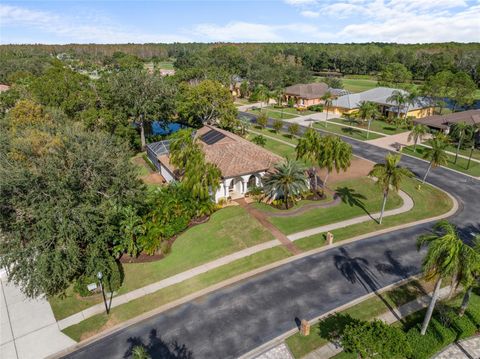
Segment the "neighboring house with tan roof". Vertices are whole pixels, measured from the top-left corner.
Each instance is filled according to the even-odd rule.
[[[0,93],[3,92],[8,91],[10,88],[10,86],[4,84],[0,84]]]
[[[432,129],[441,131],[448,134],[452,125],[456,123],[460,123],[464,122],[471,125],[476,126],[480,126],[480,108],[475,110],[470,110],[464,111],[441,115],[435,115],[421,118],[414,120],[414,124],[423,124],[427,126]],[[477,133],[477,142],[480,142],[480,133]]]
[[[297,106],[306,107],[323,103],[322,98],[329,90],[329,86],[324,83],[320,82],[318,83],[302,84],[298,84],[285,88],[284,92],[285,100],[288,102],[292,100]]]
[[[244,197],[251,187],[262,185],[261,178],[279,162],[282,158],[246,140],[239,136],[229,132],[209,125],[205,126],[196,131],[194,135],[204,152],[206,161],[214,164],[220,169],[222,176],[220,186],[212,196],[217,203],[222,198],[235,198]],[[168,183],[178,179],[175,168],[169,163],[169,139],[147,145],[147,155]]]

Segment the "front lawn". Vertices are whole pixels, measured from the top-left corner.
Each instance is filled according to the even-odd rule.
[[[263,129],[258,126],[253,126],[249,132],[256,134],[254,135],[260,134],[278,139],[285,142],[291,143],[291,144],[296,146],[298,142],[298,138],[294,137],[282,130],[278,132],[276,132],[272,129],[268,128]]]
[[[380,225],[374,221],[365,222],[338,229],[331,231],[334,235],[334,242],[340,241],[360,235],[415,221],[427,218],[438,216],[447,212],[452,208],[453,204],[451,198],[444,192],[430,185],[426,184],[422,185],[421,189],[416,189],[419,183],[418,180],[412,178],[404,181],[401,187],[414,201],[414,206],[410,211],[392,216],[385,217]],[[310,250],[325,245],[325,241],[324,234],[318,234],[313,236],[300,239],[295,241],[295,245],[303,250]]]
[[[262,111],[259,110],[261,109],[252,109],[247,111],[249,112],[256,115],[260,115],[261,113],[265,113],[269,118],[278,119],[290,119],[298,117],[298,115],[295,115],[285,112],[282,114],[279,108],[278,112],[276,109],[275,111],[266,109],[262,109]]]
[[[192,268],[254,245],[275,239],[270,232],[263,227],[240,206],[232,206],[220,210],[213,214],[207,223],[192,227],[178,237],[172,247],[172,251],[166,258],[153,262],[124,264],[125,277],[124,283],[119,291],[119,295],[161,280]],[[100,295],[84,298],[77,297],[77,295],[70,290],[65,298],[56,297],[49,300],[57,320],[67,317],[102,301]]]
[[[408,129],[402,128],[396,128],[394,124],[389,124],[383,121],[377,120],[372,120],[370,130],[382,133],[387,135],[391,135],[400,133],[408,131]],[[363,123],[359,120],[349,120],[343,118],[339,118],[330,120],[328,120],[339,124],[348,125],[356,127],[360,129],[367,130],[367,124]]]
[[[286,235],[317,227],[372,213],[380,212],[383,195],[381,190],[374,181],[368,178],[358,178],[335,183],[334,189],[341,194],[344,199],[339,205],[327,208],[315,208],[296,216],[288,217],[272,217],[268,220]],[[398,194],[392,192],[387,200],[386,209],[393,209],[402,206],[402,201]]]
[[[292,159],[296,157],[296,153],[295,149],[296,148],[291,146],[272,139],[270,139],[264,136],[266,142],[264,146],[265,149],[282,157],[287,158],[287,157],[292,158]],[[247,140],[252,141],[252,139],[259,135],[257,135],[253,133],[249,133],[246,137]]]
[[[468,159],[463,158],[459,157],[457,163],[454,163],[455,155],[448,155],[448,162],[445,167],[459,171],[476,177],[480,177],[480,163],[478,162],[471,161],[469,169],[467,170]],[[423,158],[423,155],[428,147],[421,146],[417,146],[416,151],[413,150],[413,146],[403,147],[402,152],[419,158]],[[431,171],[435,171],[434,169]]]
[[[371,140],[379,138],[384,136],[374,133],[370,132],[368,139],[367,138],[367,131],[362,131],[362,130],[350,127],[344,127],[344,126],[331,123],[328,123],[326,128],[325,124],[322,120],[321,122],[315,122],[313,126],[323,131],[343,136],[347,136],[362,141]]]
[[[168,303],[225,280],[288,257],[292,254],[282,246],[272,248],[262,251],[212,270],[177,284],[167,287],[156,292],[111,309],[110,315],[103,314],[99,314],[85,320],[78,324],[68,327],[62,331],[74,340],[78,341],[85,339],[114,325],[123,322]]]

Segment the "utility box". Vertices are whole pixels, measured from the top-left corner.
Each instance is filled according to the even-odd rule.
[[[307,320],[303,319],[301,322],[300,328],[300,332],[302,336],[308,336],[310,333],[310,324]]]
[[[331,232],[327,232],[326,238],[327,242],[327,245],[331,245],[333,244],[334,236]]]

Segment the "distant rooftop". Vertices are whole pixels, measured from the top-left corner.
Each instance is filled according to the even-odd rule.
[[[293,96],[306,99],[315,99],[320,98],[326,94],[329,90],[329,86],[325,83],[319,82],[320,83],[299,84],[287,87],[284,92],[287,95]]]
[[[442,129],[447,129],[450,125],[463,122],[473,125],[480,124],[480,109],[475,110],[471,110],[459,112],[452,113],[443,115],[435,115],[417,119],[413,122],[419,124],[424,124],[428,126],[437,128]]]
[[[394,91],[399,91],[404,94],[408,94],[408,92],[404,90],[384,87],[378,87],[362,92],[341,96],[332,102],[332,106],[335,107],[350,109],[355,109],[360,107],[362,102],[367,101],[383,105],[393,106],[397,105],[394,102],[386,100],[392,95]],[[432,106],[431,105],[429,99],[422,97],[418,97],[413,105],[409,105],[409,110],[414,110]]]

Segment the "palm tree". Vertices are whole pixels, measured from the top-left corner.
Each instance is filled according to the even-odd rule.
[[[456,227],[444,219],[434,225],[432,234],[421,235],[417,241],[417,249],[427,246],[428,250],[422,264],[423,272],[426,280],[436,279],[434,291],[422,325],[421,334],[424,335],[427,329],[437,300],[438,300],[442,280],[451,276],[455,279],[458,274],[462,259],[464,248],[464,244],[459,237]]]
[[[268,100],[270,99],[270,92],[266,86],[262,85],[258,85],[257,90],[256,88],[257,99],[260,100],[260,112],[262,112],[263,106],[263,102],[266,101],[268,106]]]
[[[477,235],[474,242],[474,246],[472,248],[465,244],[465,253],[462,260],[462,267],[460,272],[458,276],[460,282],[466,290],[463,298],[462,303],[459,309],[459,316],[463,316],[468,306],[470,298],[472,292],[474,287],[480,285],[480,235]]]
[[[416,88],[412,87],[413,88],[410,88],[408,93],[405,98],[405,102],[406,106],[404,117],[406,120],[409,110],[411,105],[412,106],[416,104],[419,93],[419,92]]]
[[[297,160],[302,159],[312,163],[312,167],[311,171],[314,175],[314,182],[312,190],[316,193],[318,180],[317,179],[317,172],[314,164],[319,162],[319,154],[321,150],[322,142],[322,138],[320,134],[312,128],[310,128],[305,132],[304,136],[299,139],[296,148]]]
[[[421,184],[424,184],[429,173],[431,169],[446,164],[448,160],[448,156],[445,151],[448,144],[445,139],[444,135],[437,135],[431,139],[427,142],[430,148],[426,148],[424,153],[423,158],[429,160],[430,162]]]
[[[466,137],[470,137],[473,133],[473,129],[471,125],[466,123],[467,122],[459,122],[451,126],[450,136],[458,141],[457,145],[455,158],[454,163],[457,163],[458,155],[463,142]]]
[[[368,101],[362,101],[360,107],[359,106],[358,116],[364,121],[368,121],[368,125],[367,134],[366,138],[368,139],[370,130],[371,122],[374,118],[378,117],[380,113],[376,104],[372,102]]]
[[[402,155],[395,155],[390,153],[385,156],[385,163],[381,164],[375,164],[373,170],[368,174],[377,178],[377,182],[383,191],[383,200],[381,212],[378,222],[380,225],[382,222],[386,203],[390,188],[398,192],[402,180],[407,177],[413,177],[413,173],[409,169],[400,167],[398,165]]]
[[[171,163],[178,169],[180,175],[182,175],[185,168],[190,159],[196,152],[200,151],[199,146],[194,137],[192,130],[188,129],[183,129],[175,133],[170,142],[169,158]]]
[[[429,127],[423,124],[416,124],[412,129],[408,136],[408,141],[414,140],[414,150],[416,153],[416,147],[419,140],[422,141],[425,136],[429,133]]]
[[[335,169],[337,173],[341,170],[345,171],[351,166],[352,151],[352,147],[337,136],[330,135],[323,138],[321,144],[321,148],[318,157],[318,162],[321,168],[327,168],[327,173],[323,182],[323,187],[326,188],[329,175]]]
[[[402,91],[398,90],[394,90],[391,95],[386,99],[388,102],[392,102],[396,104],[397,110],[397,117],[400,117],[400,114],[402,106],[406,104],[408,101],[408,96]]]
[[[146,348],[140,345],[136,345],[132,350],[132,358],[135,359],[151,359],[151,357],[148,352]]]
[[[305,174],[305,170],[301,164],[297,161],[288,159],[284,162],[280,163],[275,166],[275,171],[264,177],[264,189],[265,195],[269,200],[282,199],[287,210],[289,207],[289,201],[295,202],[295,199],[302,193],[308,190],[307,181]]]
[[[328,91],[320,98],[324,101],[324,105],[326,110],[325,127],[327,127],[328,115],[329,109],[331,106],[333,97],[331,92],[329,91]]]

